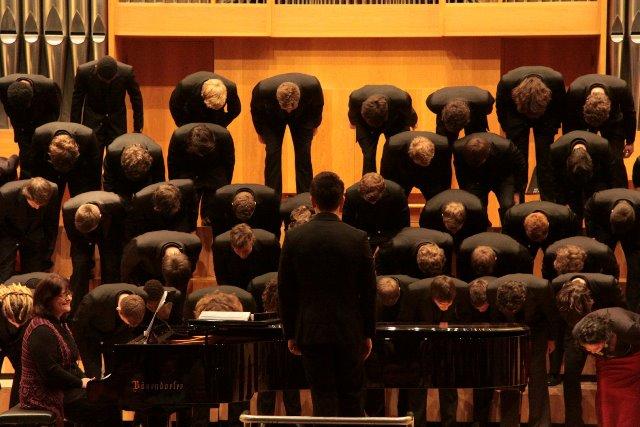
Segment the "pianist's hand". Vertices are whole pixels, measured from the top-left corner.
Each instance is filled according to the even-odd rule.
[[[297,356],[301,356],[301,352],[297,345],[295,340],[291,339],[289,340],[288,341],[288,348],[291,353]]]
[[[547,349],[548,353],[552,353],[555,349],[556,345],[555,346],[555,341],[548,341],[548,344]]]
[[[369,356],[372,350],[372,339],[370,338],[366,338],[364,344],[363,356],[363,360],[366,360]]]
[[[88,382],[94,379],[95,378],[89,378],[85,377],[81,379],[82,383],[82,388],[86,389],[87,387]]]

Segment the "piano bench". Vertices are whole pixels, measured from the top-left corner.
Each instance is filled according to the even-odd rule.
[[[8,410],[0,415],[0,426],[31,426],[35,427],[44,426],[51,426],[55,425],[56,418],[54,414],[46,410],[32,409],[22,409],[18,404]]]

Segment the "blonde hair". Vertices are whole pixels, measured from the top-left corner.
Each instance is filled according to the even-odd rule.
[[[433,142],[429,139],[422,136],[417,137],[413,138],[409,146],[408,152],[409,156],[414,163],[420,166],[424,167],[428,166],[431,162],[435,154],[435,146]]]
[[[201,95],[207,108],[218,110],[222,108],[226,104],[227,98],[227,89],[224,83],[218,79],[208,79],[203,84],[201,90]]]
[[[20,325],[27,321],[31,315],[33,310],[33,295],[30,289],[20,284],[9,284],[0,286],[0,305],[3,315],[8,319]]]
[[[101,217],[101,213],[98,207],[94,204],[89,203],[85,203],[79,207],[76,211],[74,219],[75,226],[77,230],[84,234],[88,233],[96,229],[100,223]]]

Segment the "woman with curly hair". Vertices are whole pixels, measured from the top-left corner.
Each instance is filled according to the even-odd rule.
[[[640,345],[640,315],[621,308],[616,307],[593,311],[576,324],[573,330],[573,336],[576,342],[588,352],[596,356],[597,382],[596,407],[598,418],[598,425],[602,427],[629,427],[637,425],[640,415]]]

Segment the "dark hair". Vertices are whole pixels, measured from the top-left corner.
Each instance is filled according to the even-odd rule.
[[[381,94],[375,94],[368,97],[361,105],[361,116],[368,125],[375,128],[381,127],[388,118],[388,102],[387,97]]]
[[[126,178],[133,181],[139,181],[146,177],[152,166],[153,162],[153,158],[146,147],[139,143],[135,143],[124,148],[121,154],[121,164],[123,172]]]
[[[612,231],[616,234],[623,234],[632,230],[636,220],[635,209],[628,201],[624,200],[617,202],[611,211],[610,216],[610,222]]]
[[[586,124],[596,129],[606,122],[609,117],[611,108],[611,102],[608,96],[603,93],[592,93],[587,96],[585,103],[583,106],[583,117]]]
[[[511,91],[511,95],[518,111],[519,112],[529,118],[537,118],[543,115],[552,98],[552,92],[538,76],[530,76],[525,78]]]
[[[609,316],[605,314],[592,314],[587,316],[581,321],[576,326],[573,333],[574,337],[579,344],[593,344],[610,341],[609,340],[612,335],[611,324]]]
[[[144,284],[143,289],[147,295],[149,301],[154,301],[152,302],[160,301],[164,292],[164,287],[160,281],[155,279],[151,279]]]
[[[152,200],[154,211],[166,216],[172,216],[178,213],[181,207],[181,194],[178,187],[169,183],[161,183],[154,191],[152,195]]]
[[[487,292],[488,282],[485,280],[480,278],[476,279],[469,283],[469,294],[471,303],[475,307],[481,307],[488,302],[487,296]]]
[[[198,124],[191,129],[188,134],[186,148],[187,153],[194,155],[198,157],[203,157],[213,152],[216,148],[215,137],[214,133],[204,124]]]
[[[586,149],[572,149],[566,163],[568,176],[573,183],[577,185],[584,185],[590,181],[593,175],[593,162],[590,155]]]
[[[446,104],[442,110],[442,120],[446,129],[450,132],[458,132],[470,122],[470,109],[468,103],[461,99],[454,99]]]
[[[462,148],[461,153],[465,163],[473,167],[480,167],[488,158],[490,156],[492,145],[490,141],[484,138],[478,137],[473,137],[466,142]]]
[[[344,183],[337,174],[333,172],[326,171],[318,173],[312,180],[310,192],[318,208],[322,211],[332,211],[338,208],[342,199],[344,192]]]
[[[161,268],[163,277],[167,285],[175,287],[179,289],[186,289],[192,274],[191,267],[191,263],[189,257],[181,251],[180,253],[164,255],[162,259]]]
[[[106,55],[98,60],[96,66],[96,71],[98,75],[102,78],[106,80],[110,80],[116,75],[117,71],[117,62],[113,57]]]
[[[558,310],[562,316],[569,325],[574,325],[587,314],[590,312],[590,303],[593,303],[592,295],[590,290],[582,280],[573,279],[564,283],[561,289],[556,296],[556,301]]]
[[[455,283],[452,278],[444,275],[441,275],[436,277],[432,280],[430,289],[432,298],[439,301],[446,302],[451,302],[455,299],[456,293]]]
[[[9,107],[18,110],[25,110],[30,107],[34,96],[33,88],[31,83],[27,81],[30,84],[26,84],[21,80],[17,80],[10,84],[7,89],[7,102]]]
[[[53,316],[52,305],[53,300],[61,295],[70,288],[70,284],[68,280],[56,273],[53,273],[48,276],[39,282],[34,292],[33,300],[34,314],[41,317],[48,316]]]
[[[270,279],[266,284],[261,296],[265,313],[266,312],[279,312],[279,303],[278,284],[277,279]]]
[[[502,311],[516,312],[521,309],[526,300],[526,287],[524,283],[511,280],[500,285],[497,290],[496,306]]]

